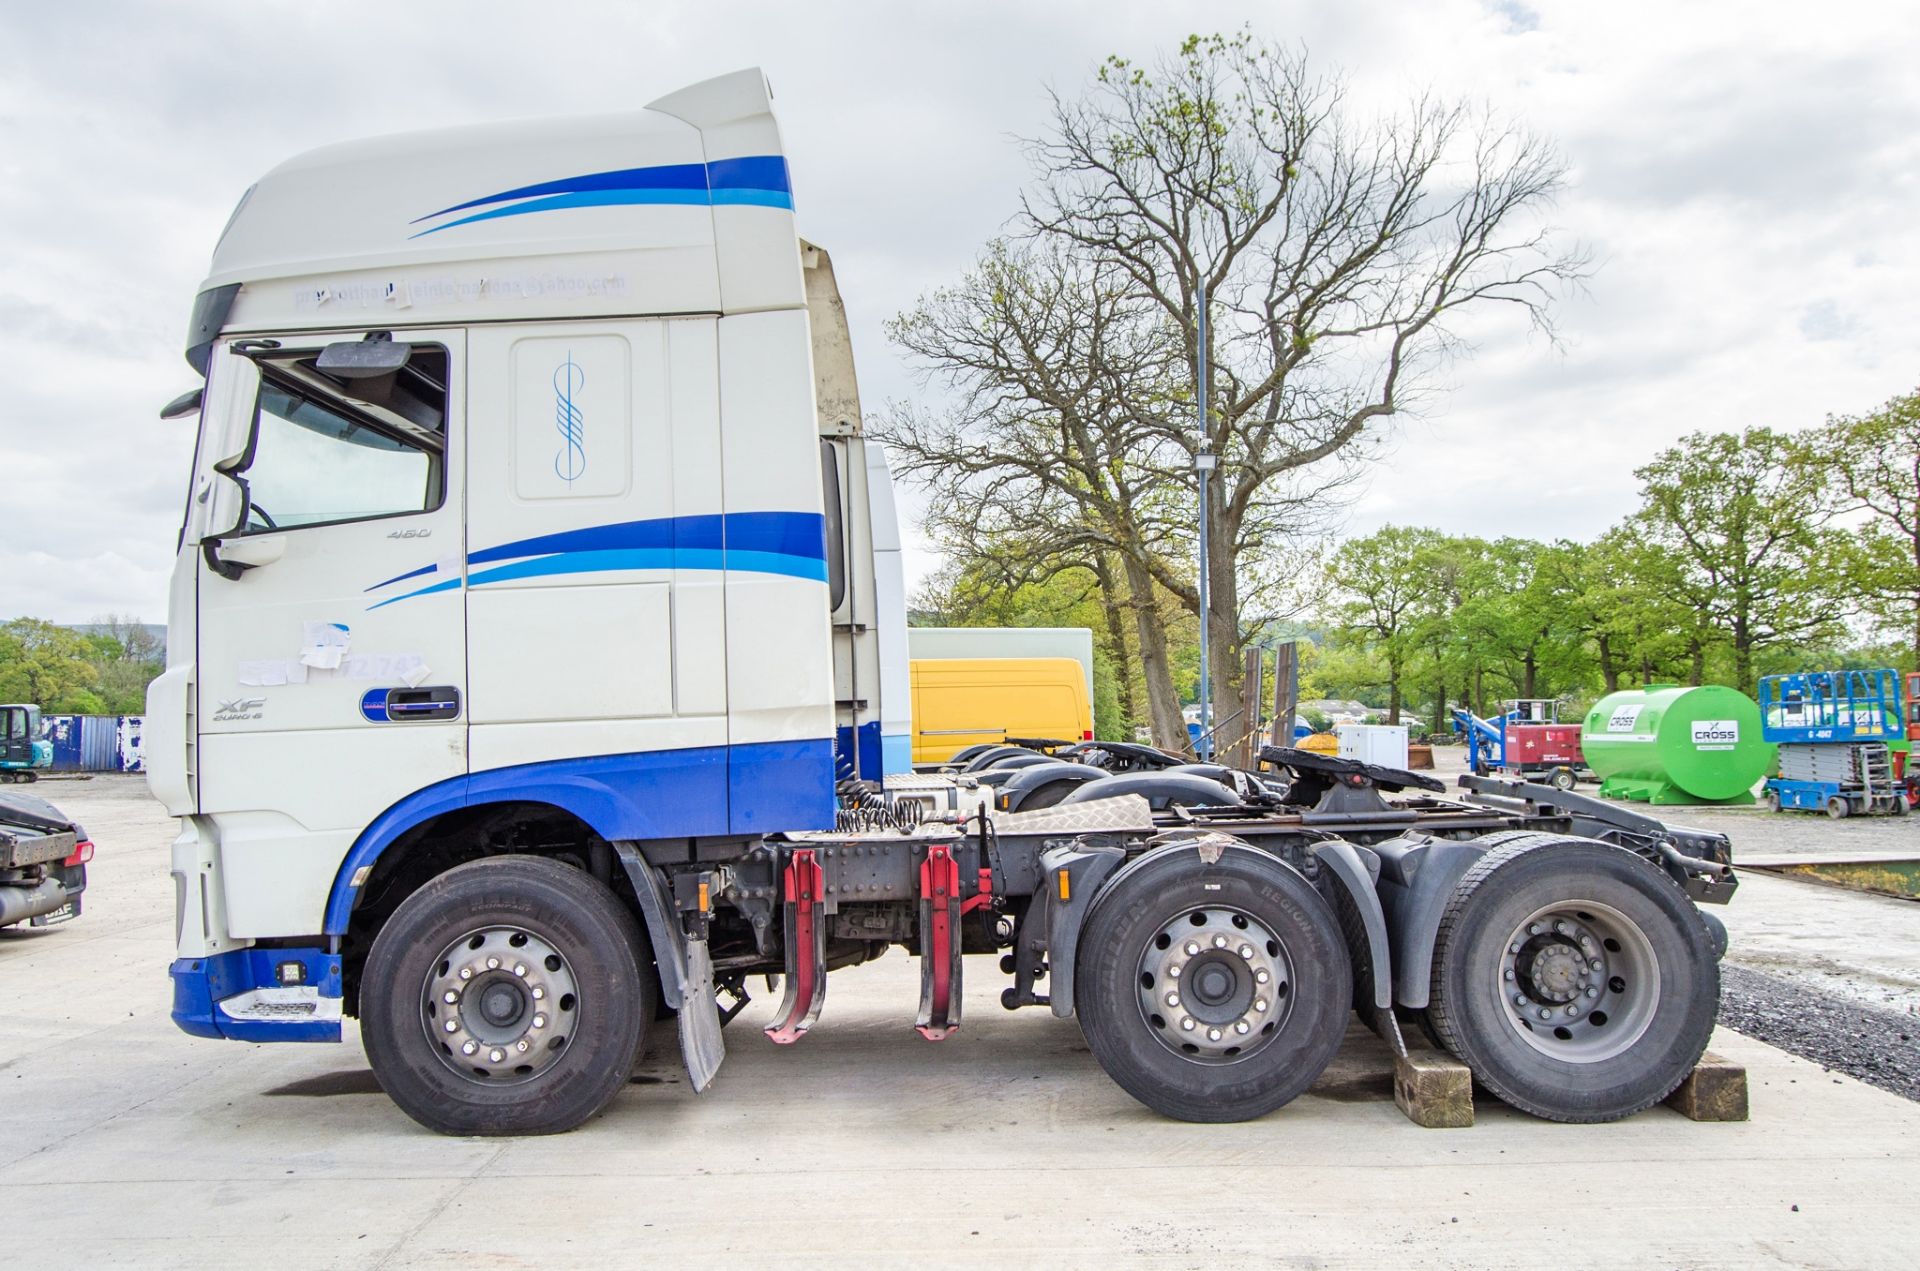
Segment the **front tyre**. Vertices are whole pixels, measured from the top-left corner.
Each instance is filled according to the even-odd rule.
[[[1435,947],[1428,1016],[1446,1048],[1471,1068],[1475,1078],[1508,1104],[1539,1117],[1564,1122],[1607,1122],[1639,1112],[1669,1095],[1699,1062],[1717,1018],[1720,980],[1713,939],[1704,920],[1683,892],[1657,868],[1628,850],[1592,841],[1530,833],[1489,851],[1463,876],[1444,912]]]
[[[1208,866],[1191,846],[1165,848],[1114,880],[1092,911],[1077,954],[1075,1008],[1090,1049],[1106,1072],[1132,1096],[1161,1115],[1192,1122],[1233,1122],[1259,1117],[1289,1102],[1310,1087],[1337,1052],[1344,1035],[1353,991],[1348,953],[1331,906],[1300,874],[1274,858],[1237,846]]]
[[[625,1084],[643,1047],[646,1024],[655,1016],[656,979],[637,924],[605,885],[582,871],[539,857],[506,857],[467,863],[431,880],[398,908],[376,937],[361,978],[362,1037],[370,1063],[383,1088],[408,1115],[430,1129],[454,1135],[532,1135],[569,1131],[601,1111]]]

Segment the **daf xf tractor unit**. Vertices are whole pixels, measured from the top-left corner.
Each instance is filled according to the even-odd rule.
[[[921,966],[915,1028],[935,1042],[962,1026],[963,968],[998,981],[999,1004],[1077,1020],[1097,1061],[1127,1092],[1165,1115],[1206,1122],[1257,1118],[1306,1091],[1336,1051],[1354,1011],[1403,1052],[1403,1024],[1422,1026],[1515,1107],[1564,1121],[1615,1119],[1659,1101],[1693,1068],[1715,1021],[1724,930],[1698,907],[1733,893],[1727,840],[1544,786],[1477,777],[1453,794],[1424,775],[1280,748],[1249,773],[1086,739],[1043,756],[1006,746],[967,772],[914,775],[900,543],[884,455],[863,434],[849,335],[828,255],[796,234],[794,190],[764,76],[752,70],[690,86],[625,115],[475,127],[332,146],[283,162],[240,198],[193,307],[186,357],[205,382],[164,412],[198,425],[170,591],[168,665],[148,697],[147,779],[180,827],[172,849],[177,949],[171,968],[174,1020],[190,1034],[244,1041],[339,1042],[351,1017],[382,1088],[423,1125],[458,1135],[562,1132],[598,1113],[624,1087],[654,1023],[672,1013],[693,1089],[711,1087],[751,977],[780,976],[783,995],[766,1037],[792,1044],[817,1024],[830,973],[901,948]]]

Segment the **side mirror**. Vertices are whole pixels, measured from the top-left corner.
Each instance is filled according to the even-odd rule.
[[[159,417],[163,420],[171,420],[200,412],[204,397],[205,388],[204,384],[176,397],[161,409]]]

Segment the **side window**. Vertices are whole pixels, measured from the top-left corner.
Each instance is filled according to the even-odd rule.
[[[446,353],[437,347],[420,346],[404,371],[384,382],[333,379],[317,369],[311,354],[261,360],[262,377],[252,461],[242,473],[249,486],[248,534],[420,513],[438,508],[444,498],[446,429]]]

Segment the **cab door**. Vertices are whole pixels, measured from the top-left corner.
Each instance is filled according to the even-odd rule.
[[[401,354],[390,345],[369,361],[350,346],[386,340],[384,333],[347,332],[234,342],[215,357],[199,482],[208,542],[197,567],[198,625],[195,769],[199,812],[213,820],[221,844],[229,931],[236,937],[316,933],[340,863],[357,835],[405,795],[466,774],[463,500],[464,334],[457,330],[402,332],[405,366],[386,376],[377,367]]]

